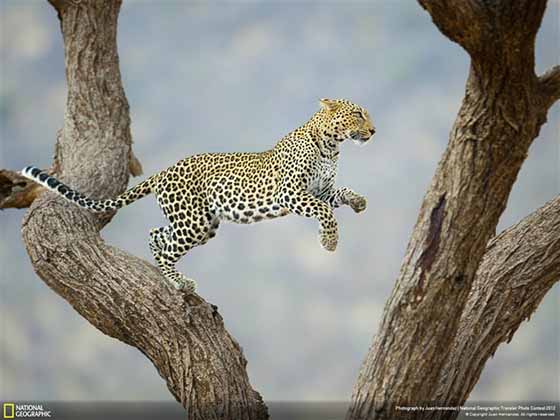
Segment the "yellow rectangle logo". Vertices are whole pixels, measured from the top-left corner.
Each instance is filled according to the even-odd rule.
[[[4,403],[3,406],[3,418],[6,419],[13,419],[14,417],[14,411],[15,411],[14,407],[14,403]]]

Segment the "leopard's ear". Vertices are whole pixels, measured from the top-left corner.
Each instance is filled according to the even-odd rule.
[[[334,112],[335,111],[340,107],[340,103],[338,101],[330,99],[325,98],[321,98],[323,99],[320,99],[320,104],[321,108],[326,110],[330,112]]]

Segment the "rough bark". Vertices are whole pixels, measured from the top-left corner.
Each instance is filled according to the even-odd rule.
[[[486,361],[494,354],[498,346],[504,342],[509,342],[522,322],[530,317],[551,287],[560,279],[560,196],[523,220],[515,226],[505,231],[490,241],[474,281],[449,355],[439,377],[434,401],[442,401],[451,406],[460,406],[465,402],[481,374]],[[443,413],[434,412],[434,418],[446,418]]]
[[[541,92],[545,106],[549,107],[553,104],[560,99],[560,66],[557,65],[548,71],[539,78],[539,85],[541,88]]]
[[[8,170],[0,170],[0,209],[13,208],[28,208],[43,189],[37,184],[30,181],[16,172]]]
[[[259,394],[251,388],[246,371],[246,362],[240,347],[224,328],[223,320],[215,308],[196,295],[188,296],[171,288],[155,267],[103,242],[98,231],[111,220],[112,215],[98,216],[85,211],[46,191],[36,198],[23,221],[22,235],[33,266],[40,278],[100,331],[137,348],[151,360],[173,395],[187,410],[188,419],[267,419],[267,410]],[[114,197],[125,190],[130,172],[138,172],[140,168],[131,151],[129,108],[122,86],[118,63],[116,35],[120,1],[84,0],[79,2],[52,0],[60,19],[64,43],[68,95],[63,129],[58,137],[53,171],[67,183],[95,198]]]
[[[464,99],[450,136],[449,143],[426,194],[395,286],[385,308],[381,324],[358,377],[348,415],[349,419],[389,419],[395,417],[394,405],[411,405],[429,403],[438,395],[439,379],[449,367],[445,361],[451,351],[478,267],[506,204],[509,194],[530,146],[545,121],[548,108],[558,93],[553,82],[557,79],[557,71],[540,79],[534,73],[534,42],[546,5],[544,0],[486,1],[420,0],[420,4],[430,13],[434,22],[445,35],[465,48],[472,58]]]

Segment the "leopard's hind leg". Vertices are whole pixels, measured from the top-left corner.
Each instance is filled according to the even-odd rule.
[[[185,276],[177,271],[175,266],[179,259],[185,255],[192,248],[205,244],[210,238],[214,237],[219,224],[218,219],[209,214],[202,214],[197,217],[192,219],[192,223],[188,224],[183,221],[177,221],[173,224],[168,226],[150,230],[150,248],[160,270],[165,277],[172,283],[175,288],[184,290],[188,292],[194,292],[196,289],[196,281]]]
[[[171,231],[171,226],[166,226],[164,227],[154,228],[150,230],[150,234],[149,247],[153,255],[160,254],[164,247],[164,237],[168,237]]]

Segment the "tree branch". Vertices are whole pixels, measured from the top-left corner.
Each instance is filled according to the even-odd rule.
[[[532,58],[535,38],[546,7],[546,0],[497,0],[490,2],[478,0],[418,0],[419,4],[430,14],[434,23],[443,34],[460,45],[475,59],[482,59],[486,61],[491,58],[501,65],[507,65],[512,59],[521,58]]]
[[[111,219],[111,215],[96,215],[83,210],[47,191],[34,200],[23,222],[22,235],[34,269],[50,288],[66,300],[93,325],[104,333],[137,348],[151,360],[173,395],[187,410],[188,419],[244,419],[258,420],[267,418],[267,410],[259,394],[251,388],[246,371],[246,362],[240,347],[224,328],[223,321],[216,309],[198,296],[186,295],[171,288],[155,267],[104,243],[98,232]],[[68,96],[63,129],[57,140],[55,164],[58,175],[72,186],[95,198],[114,197],[126,189],[132,160],[129,111],[120,76],[116,43],[117,20],[121,1],[82,0],[78,2],[65,2],[64,8],[58,9],[64,41]]]
[[[33,201],[43,189],[40,185],[30,181],[22,176],[17,172],[2,169],[0,172],[0,209],[15,208],[21,209],[29,207]]]
[[[560,99],[560,66],[558,65],[553,67],[539,77],[539,83],[544,101],[547,108],[551,107],[554,103]]]
[[[189,419],[266,419],[266,409],[259,394],[252,390],[245,369],[247,363],[240,347],[225,329],[222,319],[214,307],[198,296],[186,295],[171,288],[156,268],[137,258],[104,243],[98,232],[98,225],[91,214],[78,209],[47,191],[34,202],[23,223],[23,236],[33,267],[46,284],[67,301],[90,323],[104,333],[138,349],[150,359],[174,396],[187,410]]]
[[[419,4],[430,14],[434,23],[443,34],[453,41],[459,44],[468,52],[472,54],[478,51],[482,42],[482,39],[487,29],[488,24],[483,6],[477,0],[419,0]]]
[[[68,1],[73,1],[71,0],[48,0],[48,1],[55,9],[58,13],[59,17],[61,16],[64,10],[67,5]]]
[[[435,400],[451,406],[460,406],[465,402],[480,376],[486,362],[495,352],[498,346],[505,341],[509,342],[522,322],[530,317],[550,289],[560,278],[560,195],[553,200],[492,240],[490,242],[476,276],[458,327],[457,334],[445,365],[440,374]],[[434,418],[449,419],[449,413],[434,412]]]

